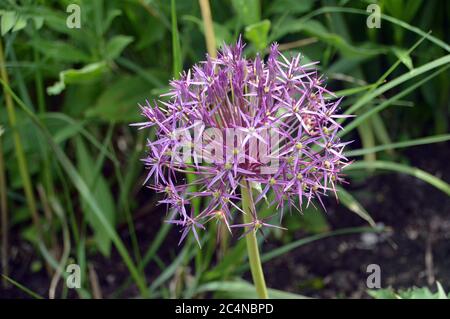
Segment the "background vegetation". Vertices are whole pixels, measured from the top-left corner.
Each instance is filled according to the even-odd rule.
[[[153,297],[249,297],[254,289],[245,279],[249,278],[244,242],[231,239],[217,246],[215,234],[203,234],[204,248],[200,251],[192,239],[179,248],[177,232],[164,222],[165,208],[156,205],[157,196],[142,186],[145,174],[141,160],[148,132],[139,132],[128,124],[141,120],[137,103],[157,98],[168,89],[168,81],[182,69],[186,69],[204,58],[206,50],[203,21],[198,0],[93,0],[89,1],[7,0],[0,3],[1,34],[0,61],[2,92],[0,96],[0,179],[2,272],[6,281],[0,291],[0,297]],[[322,296],[323,278],[294,286],[283,286],[279,278],[289,281],[296,276],[273,261],[278,259],[300,265],[303,257],[293,254],[301,245],[315,245],[323,239],[348,234],[378,234],[388,232],[390,224],[376,224],[380,205],[365,209],[362,203],[378,197],[377,190],[366,186],[382,172],[411,175],[435,187],[418,186],[421,192],[440,193],[418,207],[426,215],[428,205],[448,219],[448,166],[427,164],[447,156],[448,142],[438,147],[431,144],[449,141],[449,3],[445,1],[399,0],[386,1],[240,0],[210,0],[217,45],[234,42],[241,33],[247,43],[246,52],[249,57],[265,50],[271,42],[277,41],[286,55],[302,52],[304,63],[319,60],[321,70],[328,78],[328,86],[344,97],[343,112],[359,115],[346,123],[345,140],[354,140],[348,155],[356,160],[347,171],[352,185],[341,190],[340,205],[330,199],[331,211],[307,210],[303,216],[288,216],[284,222],[290,231],[269,233],[263,247],[263,262],[270,266],[266,272],[273,297],[300,297],[314,287],[314,295]],[[72,263],[81,265],[82,289],[70,290],[65,286],[65,266]],[[383,13],[380,30],[366,27],[367,5],[377,3]],[[68,29],[66,8],[73,2],[81,7],[81,29]],[[327,218],[344,219],[353,212],[363,218],[338,228]],[[384,214],[406,219],[409,213],[400,206]],[[423,170],[413,167],[419,157],[424,164]],[[410,279],[406,285],[421,285],[421,280]],[[379,186],[390,182],[382,174]],[[312,251],[327,256],[331,251]],[[426,148],[408,148],[427,143]],[[393,201],[399,200],[394,193],[389,193]],[[442,282],[450,284],[449,273]]]

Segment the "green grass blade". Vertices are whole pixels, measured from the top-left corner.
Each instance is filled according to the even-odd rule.
[[[176,0],[171,0],[171,20],[172,38],[172,42],[173,64],[173,74],[175,78],[178,78],[180,73],[182,70],[182,62],[181,49],[177,24],[176,6],[175,1]]]
[[[375,139],[372,127],[372,123],[370,122],[363,126],[361,125],[357,127],[358,133],[360,137],[362,145],[365,148],[371,148],[375,146]],[[376,155],[372,153],[369,153],[365,155],[364,159],[367,161],[375,161],[376,159]]]
[[[103,152],[104,145],[95,138],[89,131],[84,128],[88,121],[78,121],[67,115],[63,113],[52,112],[48,112],[38,116],[41,119],[56,119],[69,124],[68,128],[61,133],[54,135],[54,139],[57,144],[62,142],[71,137],[75,136],[79,133],[89,142],[96,148],[101,152]],[[105,153],[106,157],[110,160],[116,165],[120,164],[116,156],[108,150],[106,148]]]
[[[189,260],[193,257],[196,252],[195,250],[190,252],[189,249],[190,249],[189,245],[185,245],[181,252],[170,265],[171,266],[166,267],[164,271],[153,281],[149,288],[150,292],[153,292],[165,282],[172,277],[172,276],[176,271],[180,265],[184,262],[186,257]]]
[[[139,269],[144,269],[147,264],[151,261],[160,247],[166,237],[168,233],[171,228],[171,224],[167,223],[164,223],[160,228],[156,236],[153,240],[151,245],[145,254],[140,265],[139,264]]]
[[[372,83],[374,84],[370,84],[356,87],[352,88],[345,89],[333,92],[336,97],[347,97],[353,95],[358,94],[362,92],[366,92],[376,86],[376,83]],[[327,96],[328,97],[333,97],[329,94],[325,96]]]
[[[339,186],[337,187],[336,187],[338,194],[338,195],[340,202],[350,210],[368,222],[370,226],[376,228],[377,226],[375,222],[368,212],[366,210],[352,195],[343,188]]]
[[[416,83],[415,83],[408,87],[403,90],[377,106],[363,113],[357,117],[350,123],[344,126],[344,130],[339,133],[340,138],[341,137],[347,134],[357,127],[366,120],[375,114],[381,111],[391,105],[396,101],[407,95],[415,90],[422,85],[438,75],[449,68],[450,66],[448,65],[434,72],[430,75]]]
[[[345,156],[361,156],[367,153],[373,153],[383,151],[389,149],[393,149],[404,148],[421,145],[436,143],[444,142],[450,140],[450,134],[441,134],[443,135],[438,135],[426,137],[405,141],[383,145],[376,146],[372,148],[368,149],[362,148],[364,149],[352,150],[344,153]]]
[[[196,291],[197,294],[207,292],[217,292],[227,298],[250,299],[256,299],[258,298],[255,287],[251,284],[245,281],[215,281],[204,284],[198,287]],[[302,295],[286,292],[280,290],[274,289],[268,289],[268,294],[271,299],[308,299],[308,297]]]
[[[228,251],[228,252],[213,269],[208,270],[204,275],[204,280],[211,280],[227,276],[231,271],[231,270],[236,268],[236,261],[242,259],[246,252],[246,246],[244,240],[240,240],[233,248]]]
[[[364,162],[366,161],[357,161],[346,167],[344,171],[350,171],[370,168],[373,169],[392,171],[406,174],[411,175],[424,181],[437,188],[445,193],[450,196],[450,185],[444,181],[420,169],[402,164],[392,162],[384,161]]]
[[[385,82],[385,81],[389,75],[393,73],[398,66],[401,65],[402,61],[401,57],[398,57],[394,64],[385,72],[377,80],[373,85],[367,92],[366,95],[370,94],[371,92]],[[405,53],[409,55],[424,41],[425,37],[422,37],[411,46]]]
[[[392,142],[386,127],[380,115],[381,114],[376,114],[371,118],[371,122],[375,137],[376,137],[377,141],[385,145],[391,144]],[[394,154],[393,153],[391,149],[388,149],[390,155]]]
[[[20,133],[17,126],[17,117],[12,95],[10,91],[6,88],[9,88],[9,77],[5,65],[5,59],[3,50],[2,39],[0,39],[0,80],[3,85],[4,101],[5,102],[8,120],[12,133],[16,158],[18,165],[19,174],[23,184],[23,188],[27,204],[34,226],[36,227],[38,239],[43,241],[42,229],[37,207],[35,196],[33,190],[33,186],[31,181],[31,177]]]
[[[405,22],[391,16],[385,14],[381,14],[381,19],[383,19],[426,38],[426,39],[442,48],[448,52],[450,52],[450,45],[435,37],[428,34],[420,29],[409,24]],[[303,22],[309,20],[316,16],[329,13],[335,13],[339,12],[346,13],[363,15],[367,16],[371,14],[371,13],[364,10],[342,7],[323,7],[306,15],[302,18]]]
[[[304,238],[300,239],[290,243],[266,253],[262,254],[261,258],[261,262],[264,263],[269,261],[280,256],[284,255],[297,248],[302,246],[325,238],[337,236],[342,235],[349,235],[349,234],[381,232],[384,231],[384,228],[376,226],[378,227],[359,227],[345,228],[333,231],[318,234]],[[238,272],[243,272],[249,270],[249,265],[247,262],[244,266],[239,267]]]
[[[38,245],[40,251],[45,260],[55,271],[59,268],[63,266],[58,263],[58,262],[52,255],[52,254],[42,242],[39,242]],[[92,297],[90,293],[85,288],[81,287],[82,288],[76,289],[76,291],[80,298],[86,299],[90,299]],[[64,279],[68,279],[69,274],[64,271],[61,271],[61,275]]]
[[[116,60],[118,64],[132,71],[138,75],[149,84],[157,88],[162,87],[166,85],[167,84],[163,82],[150,72],[145,72],[142,68],[141,66],[130,60],[122,57],[118,57]]]
[[[384,230],[382,228],[364,227],[355,227],[351,228],[346,228],[315,235],[300,239],[288,244],[264,254],[261,256],[261,260],[263,263],[285,254],[293,250],[294,249],[309,243],[315,242],[315,241],[330,237],[360,233],[373,232],[380,232]]]
[[[43,297],[26,287],[9,277],[3,274],[0,275],[7,281],[31,297],[35,299],[44,299]]]
[[[369,102],[376,97],[393,88],[424,73],[439,67],[450,63],[450,54],[447,55],[425,64],[406,73],[383,85],[377,89],[366,95],[365,95],[344,113],[346,114],[352,114],[354,113]]]

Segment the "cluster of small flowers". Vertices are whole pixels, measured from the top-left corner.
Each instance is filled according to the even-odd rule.
[[[326,89],[313,63],[302,65],[300,54],[289,59],[279,52],[277,44],[272,45],[266,62],[258,56],[253,59],[246,59],[243,55],[244,45],[240,39],[234,46],[224,46],[217,58],[209,58],[181,75],[180,79],[171,81],[171,91],[152,105],[148,102],[140,108],[147,121],[133,124],[142,128],[156,127],[156,138],[148,143],[148,154],[144,161],[149,171],[146,182],[151,181],[149,186],[166,196],[159,202],[168,204],[171,209],[170,222],[182,227],[181,242],[191,230],[198,240],[197,228],[204,229],[207,222],[214,220],[225,223],[228,228],[241,227],[257,230],[263,226],[278,227],[267,223],[252,210],[253,223],[249,224],[239,224],[235,222],[243,211],[239,204],[241,196],[239,186],[251,185],[254,204],[264,200],[282,215],[286,205],[301,210],[302,204],[309,205],[312,199],[316,199],[323,205],[321,197],[331,191],[336,193],[335,184],[344,181],[340,171],[349,163],[342,153],[346,143],[341,142],[337,134],[342,128],[336,120],[346,116],[338,114],[339,99]],[[200,163],[195,157],[188,161],[174,161],[174,152],[182,142],[175,132],[185,132],[195,128],[205,131],[208,127],[220,130],[233,128],[246,134],[239,142],[221,146],[226,154],[233,154],[224,161],[205,161]],[[262,163],[249,154],[250,140],[272,146],[269,157],[278,161],[272,173],[262,172]],[[191,203],[194,197],[204,197],[207,201],[204,209],[194,214]],[[265,133],[268,128],[279,137],[276,143]],[[185,174],[193,174],[196,178],[188,182]],[[201,144],[200,140],[189,140],[190,145]],[[214,143],[211,136],[207,137],[207,142]]]

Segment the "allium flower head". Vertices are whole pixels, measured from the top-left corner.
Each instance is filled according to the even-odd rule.
[[[247,227],[256,231],[263,227],[279,227],[269,224],[252,212],[253,223],[239,224],[240,216],[243,212],[239,203],[241,197],[240,186],[251,186],[254,203],[264,201],[282,216],[285,207],[294,207],[301,211],[302,204],[309,205],[314,198],[323,204],[321,198],[330,191],[336,193],[335,184],[343,181],[341,171],[348,163],[343,154],[344,143],[340,142],[337,134],[342,128],[335,119],[345,117],[337,113],[340,101],[325,88],[322,78],[314,66],[318,63],[301,64],[300,54],[289,59],[279,52],[277,44],[272,45],[266,62],[259,55],[254,59],[246,59],[243,55],[244,45],[240,39],[233,47],[224,45],[216,60],[210,57],[181,75],[180,79],[171,81],[171,91],[152,105],[148,101],[141,109],[146,122],[133,124],[142,128],[156,127],[156,138],[148,141],[148,154],[144,161],[149,171],[145,183],[150,182],[148,186],[165,195],[160,202],[167,204],[171,209],[169,222],[183,227],[180,243],[191,230],[198,240],[198,231],[214,220],[225,224],[230,231],[234,227]],[[205,198],[204,210],[194,213],[191,203],[193,198]],[[188,183],[185,173],[193,174],[196,178]]]

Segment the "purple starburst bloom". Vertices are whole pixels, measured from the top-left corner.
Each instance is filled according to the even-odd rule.
[[[346,117],[338,113],[340,100],[325,88],[324,81],[315,68],[316,63],[302,64],[300,54],[289,59],[279,52],[277,44],[272,45],[266,62],[258,56],[253,60],[243,57],[244,45],[240,39],[234,46],[225,46],[215,59],[210,57],[181,75],[180,79],[171,81],[171,90],[152,105],[147,101],[145,106],[140,106],[146,122],[132,124],[142,129],[156,127],[156,138],[148,143],[148,156],[143,160],[149,172],[145,183],[165,196],[159,203],[167,204],[172,212],[169,222],[182,227],[182,241],[191,230],[198,241],[197,232],[213,219],[224,223],[228,230],[238,227],[244,227],[256,231],[263,227],[278,227],[264,222],[255,211],[251,211],[253,223],[239,224],[237,216],[244,213],[239,202],[241,197],[239,189],[242,184],[251,185],[254,203],[263,202],[282,214],[286,207],[293,207],[301,211],[302,205],[310,205],[315,198],[324,206],[321,198],[330,191],[336,194],[335,184],[344,182],[341,171],[349,163],[342,152],[346,144],[340,141],[337,134],[342,128],[336,119]],[[203,210],[194,214],[192,207],[192,198],[203,198],[206,202]],[[188,182],[184,173],[195,174],[195,180]],[[189,150],[187,158],[179,149]],[[233,133],[230,143],[228,138],[230,129]]]

